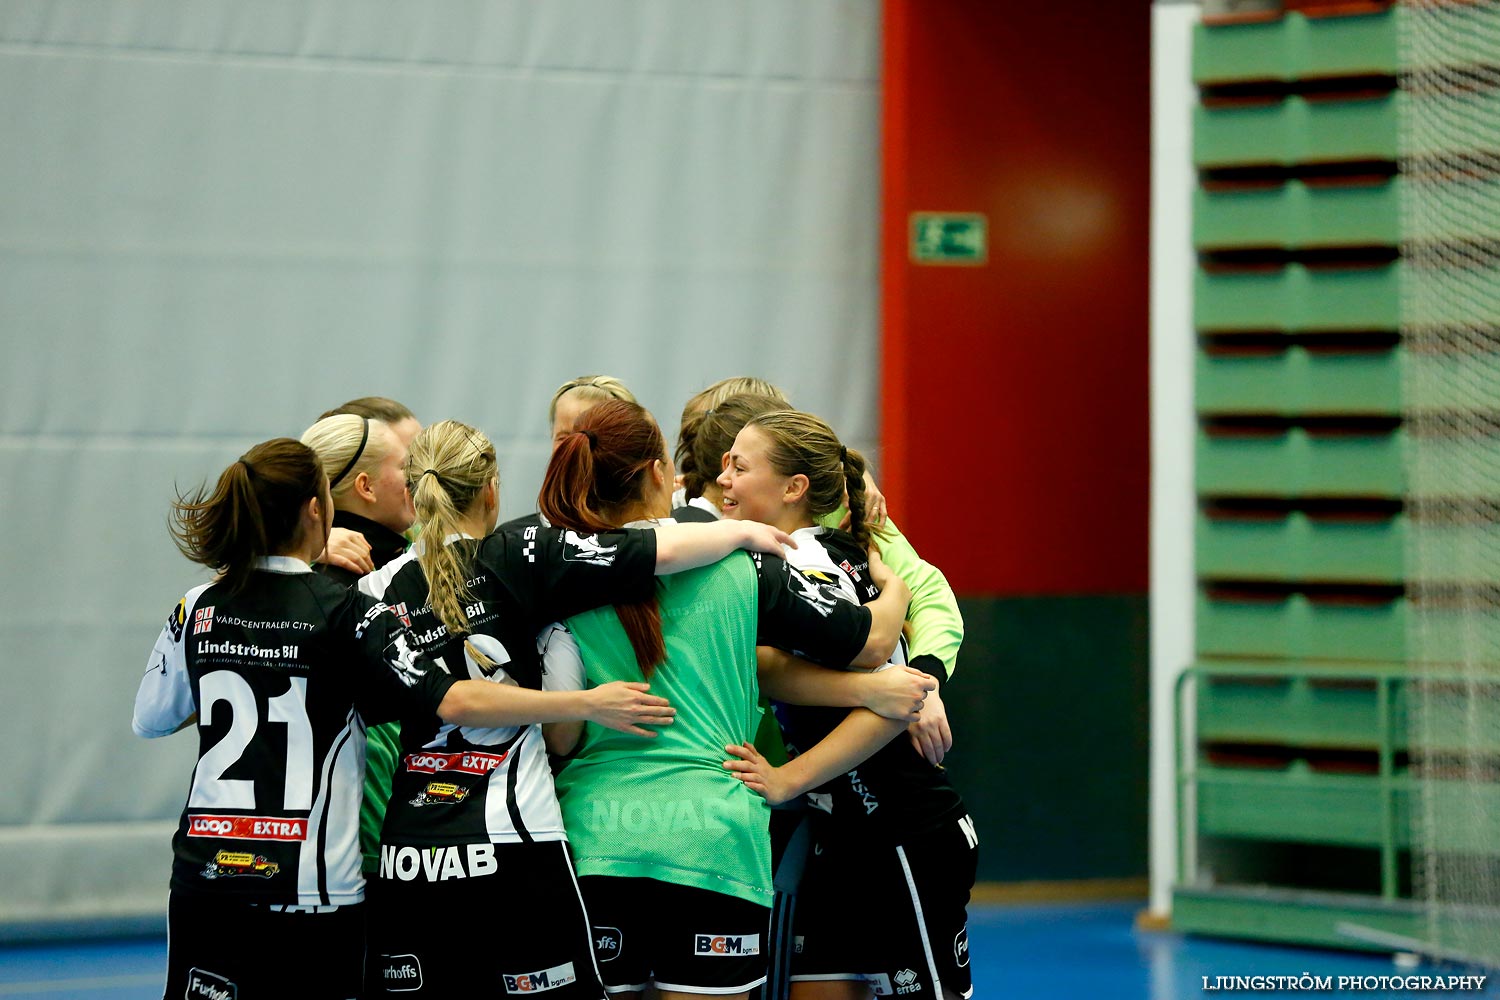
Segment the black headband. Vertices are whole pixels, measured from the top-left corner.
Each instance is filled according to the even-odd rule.
[[[345,478],[361,457],[366,445],[369,434],[369,419],[361,416],[362,424],[362,432],[359,444],[353,455],[344,467],[330,482],[330,491]]]

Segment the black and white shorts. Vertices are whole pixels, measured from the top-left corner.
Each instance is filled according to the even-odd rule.
[[[825,826],[820,832],[797,894],[790,981],[863,980],[871,983],[876,994],[924,1000],[941,1000],[944,990],[967,998],[972,994],[966,910],[977,869],[977,840],[972,819],[966,816],[931,833],[907,839],[901,844],[862,842]]]
[[[226,996],[244,998],[288,996],[357,997],[362,990],[365,916],[363,903],[312,909],[261,905],[174,890],[169,897],[168,964],[165,997]]]
[[[384,846],[378,889],[369,898],[369,963],[374,981],[367,984],[366,997],[413,994],[431,997],[545,995],[545,1000],[603,1000],[604,992],[594,960],[589,926],[566,841],[530,843],[478,844],[431,848]]]
[[[593,929],[595,952],[607,992],[614,993],[642,990],[654,983],[659,990],[707,994],[732,994],[750,991],[766,980],[770,907],[722,893],[645,878],[582,876],[580,881]]]

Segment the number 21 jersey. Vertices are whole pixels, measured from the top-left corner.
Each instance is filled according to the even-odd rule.
[[[310,571],[305,563],[283,556],[261,560],[247,585],[236,593],[217,583],[194,588],[175,607],[155,645],[137,693],[132,729],[144,737],[168,736],[196,716],[200,747],[188,798],[174,841],[173,891],[220,894],[255,902],[325,906],[355,903],[364,899],[357,834],[364,766],[364,725],[414,711],[435,712],[453,679],[440,670],[425,670],[398,619],[382,604]]]

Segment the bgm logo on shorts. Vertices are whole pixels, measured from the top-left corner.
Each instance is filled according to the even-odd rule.
[[[193,635],[210,632],[213,626],[213,618],[215,605],[196,609],[194,613],[194,620]]]
[[[382,954],[381,959],[381,973],[385,990],[389,992],[416,991],[422,989],[423,979],[419,959],[413,954]]]
[[[694,951],[695,955],[714,956],[754,956],[760,954],[760,934],[734,936],[722,935],[696,934]]]
[[[592,929],[596,956],[596,960],[601,963],[611,961],[619,957],[623,952],[623,934],[619,928],[594,925]]]
[[[967,925],[955,936],[954,945],[955,960],[959,968],[966,967],[969,963],[969,944],[967,936]]]
[[[514,994],[526,994],[543,992],[561,987],[576,982],[576,977],[573,963],[569,962],[563,965],[535,972],[516,974],[502,974],[507,993]]]
[[[184,1000],[237,1000],[237,986],[225,977],[200,969],[194,968],[189,970]]]

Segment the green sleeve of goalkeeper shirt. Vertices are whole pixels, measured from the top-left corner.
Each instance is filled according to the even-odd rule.
[[[398,721],[368,727],[366,734],[366,772],[361,806],[359,835],[363,870],[368,877],[379,871],[379,846],[384,817],[391,790],[393,776],[401,758],[400,727]]]
[[[955,595],[942,572],[919,556],[914,548],[891,520],[887,518],[886,525],[874,533],[883,560],[890,569],[905,582],[913,594],[907,615],[910,656],[932,655],[941,661],[950,679],[956,667],[956,658],[964,636],[964,625]],[[818,522],[826,527],[837,527],[848,511],[842,507]]]

